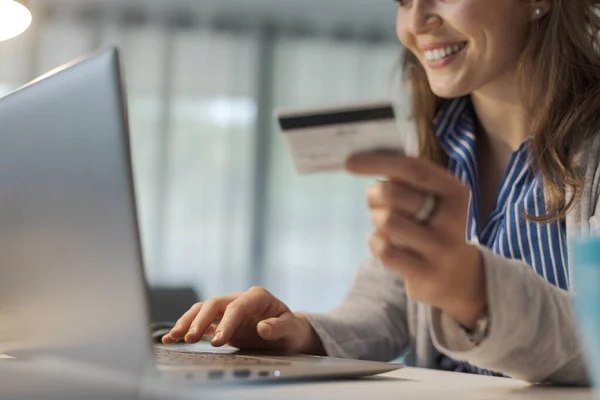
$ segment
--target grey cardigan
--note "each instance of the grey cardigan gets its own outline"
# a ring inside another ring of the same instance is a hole
[[[570,292],[558,289],[539,276],[525,262],[507,259],[481,247],[484,260],[491,326],[488,337],[478,346],[474,347],[454,320],[440,311],[412,301],[406,294],[402,281],[398,277],[375,260],[366,261],[359,269],[352,287],[344,302],[337,308],[326,314],[306,314],[315,331],[320,337],[328,355],[337,357],[387,361],[395,359],[405,350],[410,349],[408,364],[419,367],[434,368],[437,355],[441,352],[456,360],[466,361],[474,365],[528,381],[572,385],[589,385],[588,376],[577,335],[575,318],[572,309],[572,294],[575,289],[571,281]],[[567,215],[566,224],[568,241],[580,233],[600,229],[600,135],[580,151],[578,161],[585,172],[585,185],[582,197]]]

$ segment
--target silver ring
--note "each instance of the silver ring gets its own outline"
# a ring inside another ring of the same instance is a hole
[[[415,218],[420,224],[424,225],[428,224],[436,210],[438,205],[439,199],[433,195],[430,194],[426,195],[423,203],[419,211],[415,214]]]

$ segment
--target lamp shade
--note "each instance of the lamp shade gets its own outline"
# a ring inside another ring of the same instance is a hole
[[[19,1],[11,0],[0,0],[0,41],[11,39],[19,35],[30,27],[32,20],[32,15],[30,11],[26,6],[26,4],[23,0]]]

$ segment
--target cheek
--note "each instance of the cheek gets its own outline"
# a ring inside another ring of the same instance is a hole
[[[479,4],[478,4],[467,7],[456,8],[446,16],[446,24],[449,25],[449,28],[460,36],[468,40],[480,39],[483,31],[495,22],[489,22],[490,17],[490,13],[484,13]]]
[[[405,28],[403,18],[399,10],[396,15],[396,32],[399,39],[401,40],[401,37]]]
[[[521,21],[522,10],[513,3],[509,2],[497,2],[491,7],[487,1],[465,0],[467,4],[449,18],[453,23],[455,29],[474,42],[474,46],[478,56],[487,59],[492,59],[496,61],[512,57],[516,53],[520,53],[524,40],[523,29],[525,21]]]
[[[411,34],[408,26],[408,22],[406,18],[399,13],[398,13],[396,25],[396,33],[399,40],[402,44],[414,53],[416,46],[415,36]]]

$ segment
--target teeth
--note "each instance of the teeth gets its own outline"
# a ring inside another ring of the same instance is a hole
[[[424,55],[427,61],[438,61],[444,58],[452,55],[459,52],[464,48],[464,44],[457,44],[459,45],[450,46],[446,48],[437,49],[433,50],[428,50],[424,52]]]

